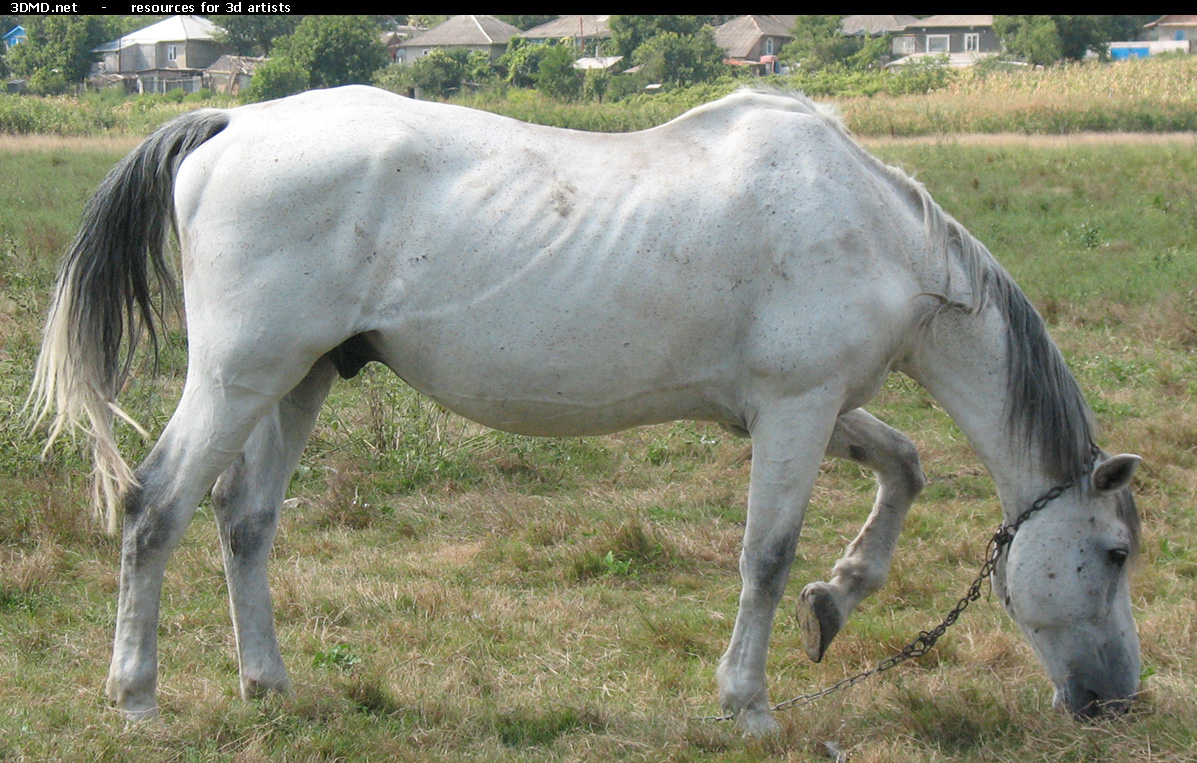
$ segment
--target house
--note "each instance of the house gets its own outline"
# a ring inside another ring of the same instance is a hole
[[[262,57],[223,55],[202,72],[202,82],[204,87],[215,92],[230,95],[237,94],[248,88],[257,67],[267,59]]]
[[[1155,21],[1144,26],[1145,38],[1150,41],[1184,41],[1191,42],[1197,39],[1197,15],[1165,15]]]
[[[399,57],[399,49],[402,43],[428,30],[426,28],[409,25],[395,25],[394,29],[380,33],[380,39],[388,51],[389,60],[393,62],[397,61]]]
[[[903,30],[894,36],[892,51],[895,55],[902,57],[887,66],[894,67],[901,66],[927,56],[949,55],[949,65],[956,67],[972,66],[981,57],[1002,52],[1001,42],[993,30],[993,15],[935,15],[907,24]]]
[[[397,45],[396,63],[410,63],[436,49],[465,48],[469,50],[486,52],[492,60],[497,59],[506,49],[508,41],[520,32],[518,28],[489,15],[461,15],[453,17],[441,24]]]
[[[1197,15],[1166,15],[1144,26],[1144,40],[1133,42],[1113,42],[1109,44],[1109,54],[1115,60],[1123,60],[1129,58],[1140,58],[1171,52],[1190,53],[1197,49],[1193,42],[1197,39]]]
[[[731,20],[715,29],[715,43],[725,51],[725,59],[728,64],[740,66],[751,66],[761,75],[780,73],[780,63],[778,57],[783,46],[793,40],[792,30],[795,16],[759,15],[744,15]]]
[[[876,37],[889,33],[900,33],[909,25],[918,22],[918,18],[910,15],[850,15],[843,18],[840,25],[841,32],[848,36],[861,36]]]
[[[202,72],[219,58],[224,50],[215,42],[219,28],[203,17],[194,15],[175,15],[98,47],[92,51],[103,55],[95,79],[102,81],[124,81],[129,89],[141,92],[165,92],[171,89],[181,88],[193,93],[202,87]]]
[[[10,49],[14,46],[23,42],[27,39],[25,28],[21,25],[17,25],[6,33],[0,38],[1,50],[6,51]]]
[[[533,43],[540,43],[571,38],[579,49],[596,57],[600,55],[600,46],[612,37],[609,25],[610,15],[563,15],[554,20],[520,33],[516,35]]]

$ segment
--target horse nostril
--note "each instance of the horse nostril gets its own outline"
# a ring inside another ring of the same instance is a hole
[[[1103,707],[1100,696],[1097,692],[1086,689],[1079,692],[1074,702],[1070,703],[1072,712],[1079,720],[1089,720],[1093,719],[1103,712]]]

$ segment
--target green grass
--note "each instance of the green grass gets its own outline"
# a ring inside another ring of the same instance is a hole
[[[1197,573],[1197,419],[1191,406],[1197,378],[1197,306],[1193,151],[1181,145],[972,145],[879,143],[874,150],[911,171],[1005,263],[1044,314],[1099,414],[1107,447],[1144,454],[1138,492],[1146,523],[1133,600],[1143,646],[1147,695],[1129,718],[1083,726],[1050,711],[1051,688],[1021,635],[993,601],[975,604],[929,658],[782,719],[783,733],[762,743],[741,741],[730,727],[688,720],[715,710],[714,666],[730,634],[738,593],[737,562],[746,495],[748,443],[711,426],[682,423],[592,439],[540,440],[488,432],[420,400],[380,369],[335,387],[295,479],[270,567],[280,638],[297,693],[248,703],[240,701],[220,558],[210,510],[203,507],[168,569],[160,630],[162,722],[127,729],[101,696],[114,620],[118,548],[85,512],[87,455],[80,445],[62,444],[44,461],[19,419],[57,258],[71,235],[83,201],[121,151],[64,144],[0,152],[0,496],[0,757],[17,759],[174,760],[820,760],[828,742],[860,761],[1188,759],[1197,740],[1197,610],[1192,593]],[[804,693],[871,665],[932,624],[963,593],[999,515],[992,485],[956,429],[918,386],[895,375],[869,408],[917,441],[931,483],[914,509],[887,586],[861,608],[818,666],[804,658],[792,606],[802,584],[824,577],[866,517],[873,497],[871,476],[851,464],[825,464],[808,516],[787,599],[778,615],[770,666],[774,700]],[[138,419],[160,430],[180,391],[186,348],[174,334],[158,377],[143,369],[121,399]],[[147,445],[125,432],[125,452],[136,461]]]

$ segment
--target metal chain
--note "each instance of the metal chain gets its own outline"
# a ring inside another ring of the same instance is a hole
[[[980,598],[983,585],[995,569],[1005,549],[1012,541],[1016,532],[1023,523],[1076,484],[1078,480],[1074,479],[1052,488],[1033,502],[1031,506],[1009,525],[1002,523],[987,543],[987,558],[964,595],[946,615],[939,625],[930,631],[923,631],[897,653],[880,662],[872,668],[841,680],[817,692],[796,696],[773,706],[772,711],[786,710],[812,703],[825,696],[848,688],[872,676],[886,671],[909,660],[927,654],[970,604]],[[699,721],[718,721],[733,720],[734,714],[700,717],[692,719]]]

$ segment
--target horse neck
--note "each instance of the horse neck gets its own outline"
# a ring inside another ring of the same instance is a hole
[[[1010,280],[987,287],[988,294],[980,310],[951,307],[939,310],[924,329],[909,370],[961,428],[994,478],[1008,521],[1021,513],[1034,498],[1050,488],[1078,479],[1086,465],[1091,446],[1088,412],[1077,386],[1037,315]]]

